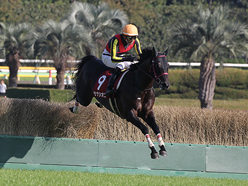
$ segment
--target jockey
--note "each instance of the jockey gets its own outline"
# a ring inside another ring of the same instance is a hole
[[[127,24],[123,29],[122,34],[118,34],[111,38],[107,44],[102,54],[102,59],[103,63],[107,66],[115,69],[110,78],[110,79],[105,96],[110,96],[116,93],[116,90],[113,90],[114,84],[115,81],[120,74],[122,70],[127,69],[129,69],[130,65],[134,62],[134,57],[130,56],[126,57],[121,56],[121,54],[123,54],[134,48],[138,56],[142,53],[141,51],[140,42],[138,38],[137,39],[138,34],[138,30],[136,26],[131,24]]]

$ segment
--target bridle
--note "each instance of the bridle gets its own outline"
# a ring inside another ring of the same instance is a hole
[[[153,79],[156,80],[156,81],[159,85],[161,82],[161,80],[159,78],[164,75],[168,75],[168,73],[166,72],[162,73],[158,75],[157,74],[155,68],[155,63],[160,62],[156,59],[163,57],[167,57],[163,54],[159,55],[156,56],[156,57],[152,59],[152,65],[150,67],[149,72],[149,73],[146,72],[142,69],[139,67],[140,70]],[[151,71],[152,71],[154,76],[150,75]]]

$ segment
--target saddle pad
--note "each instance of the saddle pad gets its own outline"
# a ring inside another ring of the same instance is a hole
[[[110,70],[106,70],[108,71],[105,71],[100,75],[95,84],[93,90],[94,97],[99,97],[108,99],[110,97],[107,97],[104,95],[106,91],[108,83],[109,83],[110,77],[111,75]],[[119,87],[122,80],[124,76],[127,72],[127,70],[125,71],[119,76],[114,85],[114,89],[117,90],[118,90]]]

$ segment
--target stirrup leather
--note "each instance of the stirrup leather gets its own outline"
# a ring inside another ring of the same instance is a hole
[[[117,93],[117,91],[113,89],[108,90],[108,88],[106,92],[104,95],[108,97],[109,97]]]

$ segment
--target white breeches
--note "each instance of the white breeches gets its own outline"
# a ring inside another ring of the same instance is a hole
[[[130,67],[130,65],[134,62],[126,61],[117,63],[113,63],[111,59],[111,56],[106,55],[102,55],[102,60],[105,65],[112,68],[116,68],[117,67],[121,69],[122,70],[131,68]]]

